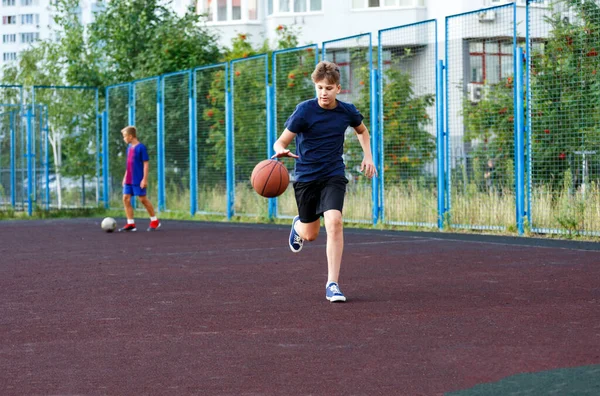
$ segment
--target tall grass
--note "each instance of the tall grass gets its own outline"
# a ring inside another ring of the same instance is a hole
[[[482,191],[473,184],[469,184],[466,188],[460,190],[455,187],[452,191],[449,218],[451,225],[468,226],[476,226],[473,228],[514,228],[516,220],[515,195],[513,191],[503,190],[502,192],[492,189],[486,191]]]
[[[600,184],[595,182],[576,188],[567,183],[558,191],[545,184],[534,186],[531,192],[532,222],[530,226],[534,231],[559,233],[575,235],[582,234],[596,234],[600,232]],[[515,194],[511,190],[483,190],[472,184],[462,188],[453,188],[451,196],[451,207],[448,217],[450,229],[457,227],[480,229],[505,229],[509,231],[516,231]],[[384,222],[389,223],[398,223],[424,226],[437,224],[437,191],[435,186],[420,186],[416,184],[388,186],[384,192]],[[372,194],[370,184],[356,184],[348,186],[344,209],[344,219],[349,222],[370,222],[372,218]],[[253,191],[249,183],[237,183],[235,191],[234,214],[238,216],[250,216],[263,220],[268,218],[268,199],[261,197]],[[226,214],[227,202],[225,186],[216,186],[212,188],[204,188],[198,191],[198,212]],[[178,191],[169,190],[166,197],[167,210],[172,212],[190,213],[190,190]],[[297,215],[297,209],[292,186],[278,198],[278,215],[283,217]],[[117,209],[123,208],[121,200],[113,199],[110,208]],[[145,210],[138,202],[137,210]]]

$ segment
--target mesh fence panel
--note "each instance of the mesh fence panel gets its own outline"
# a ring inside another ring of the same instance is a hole
[[[23,203],[25,198],[23,188],[26,175],[26,168],[24,173],[21,164],[23,158],[23,154],[20,150],[23,146],[21,143],[23,137],[21,129],[23,125],[19,109],[23,98],[23,90],[22,86],[0,85],[0,187],[0,209],[5,208],[13,204],[14,199],[15,209],[22,210],[24,207]],[[12,129],[13,161],[13,168],[11,173],[11,131]],[[11,190],[11,176],[14,177],[12,187],[15,191]]]
[[[528,165],[529,183],[528,194],[533,231],[576,233],[600,232],[600,92],[598,88],[600,81],[600,5],[598,1],[566,1],[558,0],[550,3],[547,8],[539,7],[534,3],[528,7],[529,44],[528,71],[531,94],[528,98],[528,120],[531,132],[528,140],[530,159]]]
[[[198,212],[211,213],[225,214],[227,209],[226,180],[226,109],[225,100],[227,76],[227,69],[225,65],[219,65],[211,67],[195,70],[196,91],[197,139]]]
[[[311,75],[318,60],[318,48],[316,44],[292,50],[287,50],[274,52],[273,84],[275,88],[274,98],[275,112],[275,133],[278,137],[285,128],[285,122],[295,109],[296,105],[304,101],[315,97],[315,90]],[[293,190],[290,186],[278,199],[278,216],[290,217],[298,214]],[[282,159],[291,175],[291,183],[294,179],[294,160],[288,159]],[[295,152],[295,141],[293,141],[288,148],[291,152]]]
[[[32,154],[34,157],[34,165],[32,169],[34,184],[34,200],[38,207],[45,209],[49,207],[51,201],[46,199],[46,191],[50,189],[50,180],[46,176],[46,152],[48,148],[45,124],[46,116],[46,110],[45,106],[35,106],[32,116],[32,131],[34,144],[32,146]]]
[[[437,47],[435,20],[424,23],[382,31],[380,35],[380,56],[378,62],[382,77],[381,86],[384,93],[380,96],[383,118],[380,122],[383,142],[383,169],[381,177],[384,182],[384,222],[417,225],[424,224],[432,226],[437,222],[437,215],[436,122],[436,112],[435,103]]]
[[[323,59],[336,63],[340,69],[342,90],[337,99],[347,102],[353,103],[364,117],[364,124],[371,130],[370,119],[371,94],[370,73],[372,59],[371,34],[365,34],[357,36],[328,42],[323,44]],[[348,128],[344,148],[344,161],[346,165],[346,175],[349,180],[344,208],[344,216],[346,221],[372,221],[372,182],[360,174],[359,170],[363,157],[362,149],[352,128]]]
[[[97,117],[96,89],[62,88],[49,88],[35,87],[35,105],[40,105],[47,109],[50,168],[52,169],[53,177],[50,181],[51,198],[50,207],[55,208],[73,208],[97,205],[97,185],[99,179],[96,174],[98,149],[97,144]],[[37,149],[32,147],[36,154],[40,154],[39,147],[42,132],[39,123],[39,114],[34,113],[32,121]],[[39,106],[35,109],[40,112]],[[37,157],[35,162],[39,164]]]
[[[177,74],[165,76],[163,80],[164,110],[165,178],[165,206],[167,210],[180,211],[188,211],[190,206],[190,196],[189,183],[190,179],[189,144],[189,106],[191,73],[188,71]]]
[[[26,118],[22,110],[15,118],[16,122],[14,151],[15,157],[15,196],[16,194],[15,208],[19,210],[25,210],[27,201],[27,147],[26,124]]]
[[[504,228],[515,223],[514,160],[514,58],[514,3],[477,12],[448,17],[446,43],[448,137],[448,166],[450,214],[451,225],[455,227],[482,228]]]
[[[126,166],[126,147],[122,137],[121,130],[129,124],[129,84],[108,87],[107,91],[108,145],[109,187],[109,203],[111,207],[122,207],[122,184]]]
[[[11,181],[14,176],[12,169],[14,169],[16,157],[14,147],[19,127],[19,107],[6,105],[0,108],[0,209],[6,209],[13,204],[13,198],[16,193],[14,184],[15,180]]]
[[[255,193],[251,186],[250,177],[255,164],[268,157],[266,110],[266,87],[267,55],[261,55],[253,58],[231,61],[233,109],[234,162],[235,204],[234,211],[238,214],[268,217],[268,200]]]
[[[153,78],[148,80],[133,82],[135,114],[134,124],[136,127],[138,140],[146,146],[149,157],[149,171],[147,183],[147,196],[154,205],[157,205],[158,195],[158,185],[157,172],[158,168],[157,161],[157,141],[158,131],[157,104],[158,78]],[[137,207],[145,211],[145,209],[141,204]]]

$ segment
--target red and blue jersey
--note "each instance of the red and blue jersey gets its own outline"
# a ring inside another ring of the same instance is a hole
[[[128,144],[127,151],[127,172],[125,182],[125,184],[140,185],[141,181],[144,176],[144,162],[149,161],[149,158],[146,147],[141,143],[139,143],[134,146]]]

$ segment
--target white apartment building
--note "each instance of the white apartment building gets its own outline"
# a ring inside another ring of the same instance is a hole
[[[280,25],[291,25],[299,27],[301,44],[316,43],[367,32],[373,33],[373,44],[376,44],[378,30],[430,19],[437,19],[439,24],[438,31],[440,41],[444,40],[443,24],[445,16],[511,2],[504,0],[305,0],[173,0],[170,5],[181,16],[189,6],[193,5],[198,13],[207,14],[207,25],[216,30],[221,44],[227,47],[238,33],[248,34],[251,41],[258,45],[266,39],[272,42],[276,40],[276,28]],[[7,62],[16,60],[20,52],[36,40],[50,38],[54,30],[50,4],[51,0],[1,0],[0,13],[2,20],[0,27],[0,67]],[[105,0],[81,0],[80,5],[74,12],[78,14],[83,24],[93,22],[94,14],[103,9]],[[524,6],[526,0],[517,0],[517,4]]]
[[[375,45],[378,30],[412,23],[430,19],[437,19],[439,24],[439,37],[443,41],[443,24],[446,16],[513,2],[504,0],[326,0],[197,0],[197,12],[208,15],[207,24],[218,31],[221,44],[227,46],[237,34],[250,34],[249,39],[256,44],[260,44],[266,39],[271,42],[276,39],[276,28],[280,25],[293,25],[300,27],[300,44],[321,42],[358,34],[372,32]],[[524,9],[525,0],[517,0],[517,4]]]
[[[0,61],[0,65],[16,60],[20,51],[38,40],[49,36],[52,22],[48,8],[49,0],[2,0],[0,7],[0,14],[2,18],[0,29],[0,46],[1,50]]]

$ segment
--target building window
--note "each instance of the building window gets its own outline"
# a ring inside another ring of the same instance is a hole
[[[242,19],[242,15],[241,0],[232,0],[232,20],[240,20]]]
[[[24,43],[31,43],[35,41],[39,40],[39,33],[35,32],[30,32],[32,33],[21,33],[21,42]]]
[[[39,1],[37,0],[20,0],[20,5],[23,6],[35,6],[39,5]]]
[[[282,13],[296,13],[317,12],[322,10],[322,0],[269,0],[268,7],[274,7],[274,9],[269,8],[269,15],[273,14]]]
[[[2,42],[5,43],[15,43],[16,41],[16,34],[5,34],[4,33]]]
[[[3,16],[3,25],[12,25],[16,24],[17,18],[16,20],[16,16]]]
[[[39,14],[24,14],[22,15],[21,16],[21,24],[24,25],[31,25],[35,24],[38,25],[39,23]]]
[[[2,0],[2,5],[5,6],[15,6],[16,2],[15,0]]]
[[[197,11],[200,14],[206,14],[208,22],[216,22],[237,21],[254,20],[258,20],[258,0],[199,0]]]
[[[513,45],[512,40],[499,40],[489,40],[473,41],[469,42],[470,74],[470,82],[482,84],[495,84],[513,74]]]
[[[257,0],[248,0],[248,19],[251,20],[257,20],[258,18],[258,7]]]
[[[7,53],[3,53],[3,59],[5,62],[8,61],[13,61],[17,59],[17,53],[15,52],[9,52]]]
[[[425,0],[352,0],[352,8],[355,9],[379,8],[390,7],[406,7],[425,6]]]

